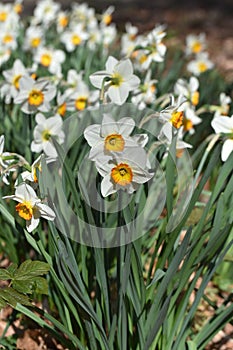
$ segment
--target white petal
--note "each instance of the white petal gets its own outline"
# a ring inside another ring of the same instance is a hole
[[[233,150],[233,140],[231,139],[229,139],[225,141],[223,145],[221,155],[222,161],[226,161],[229,156]]]
[[[118,134],[118,126],[114,119],[108,114],[104,114],[103,117],[100,134],[101,134],[101,136],[105,138],[107,136],[113,134]]]
[[[56,149],[52,143],[50,142],[44,142],[43,145],[43,149],[46,155],[50,157],[57,157],[57,153]]]
[[[84,136],[88,143],[91,147],[95,145],[100,141],[100,125],[98,124],[94,124],[89,126],[84,130]]]
[[[103,196],[104,197],[105,197],[111,194],[116,192],[116,189],[114,187],[113,183],[112,183],[110,175],[108,175],[110,174],[106,175],[103,179],[101,183],[101,192]]]
[[[106,63],[105,68],[106,66],[106,71],[111,74],[112,73],[114,72],[114,69],[116,65],[117,65],[119,61],[115,58],[113,56],[109,56],[109,57]]]
[[[131,61],[128,59],[127,59],[119,62],[117,66],[115,67],[115,71],[119,73],[119,75],[123,77],[126,80],[132,76],[133,74],[133,67]]]
[[[111,77],[111,75],[107,73],[109,72],[104,71],[101,71],[94,73],[92,75],[91,74],[89,78],[90,80],[92,85],[99,89],[103,88],[102,87],[103,79],[106,77]]]
[[[125,136],[129,136],[133,130],[135,126],[135,122],[132,118],[124,117],[126,118],[122,118],[117,122],[119,129],[119,134]]]
[[[217,116],[212,120],[211,125],[217,134],[218,133],[232,133],[233,125],[233,115],[230,119],[230,117],[222,116]]]
[[[40,153],[43,149],[43,144],[41,143],[37,143],[34,141],[32,141],[31,146],[31,151],[33,152]]]
[[[30,201],[32,204],[39,200],[33,188],[30,186],[24,183],[23,183],[16,187],[15,196],[18,198],[22,198],[26,201]]]
[[[0,138],[0,155],[3,153],[4,145],[5,138],[4,135],[1,135]]]
[[[47,205],[42,203],[39,203],[35,206],[39,209],[41,217],[42,217],[48,220],[54,220],[56,216],[53,210]]]
[[[118,105],[122,105],[126,100],[129,94],[129,89],[127,84],[122,83],[119,87],[111,86],[109,88],[107,93],[110,98],[112,102],[116,103]]]
[[[140,83],[140,79],[135,75],[132,75],[127,81],[129,87],[129,91],[132,91],[136,89],[136,87],[137,89]]]
[[[133,171],[133,182],[140,184],[142,184],[148,181],[153,177],[154,173],[150,173],[147,171],[140,168],[134,168]]]
[[[132,137],[133,139],[139,146],[143,147],[147,144],[148,140],[149,139],[147,134],[136,134]]]
[[[45,116],[41,113],[37,113],[35,118],[38,125],[39,124],[44,125],[44,124],[46,120]]]
[[[38,226],[39,222],[39,218],[36,218],[32,217],[31,220],[27,220],[26,223],[26,227],[28,232],[31,232]]]

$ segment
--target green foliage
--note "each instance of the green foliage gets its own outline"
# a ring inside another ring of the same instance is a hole
[[[25,260],[18,268],[16,264],[11,264],[8,268],[4,269],[0,269],[0,280],[4,280],[9,281],[9,285],[5,287],[0,290],[0,308],[4,307],[8,304],[15,308],[18,303],[28,306],[32,305],[27,294],[37,293],[40,294],[48,294],[48,285],[46,279],[40,276],[48,273],[49,269],[49,264],[39,261]]]

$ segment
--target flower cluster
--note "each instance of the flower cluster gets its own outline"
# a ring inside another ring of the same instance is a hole
[[[101,185],[101,192],[104,197],[123,189],[129,193],[133,193],[138,188],[139,184],[142,184],[148,181],[153,177],[153,173],[150,168],[150,164],[145,150],[143,147],[146,145],[148,138],[146,134],[137,134],[131,137],[131,135],[136,124],[132,118],[123,118],[116,122],[114,120],[109,114],[104,114],[102,124],[95,124],[91,125],[85,129],[84,135],[88,143],[91,147],[89,158],[95,162],[97,170],[103,178]]]
[[[195,147],[194,135],[206,127],[207,121],[210,132],[215,132],[223,137],[222,161],[226,161],[232,151],[232,123],[231,98],[223,90],[211,101],[205,101],[203,73],[208,74],[213,65],[206,50],[207,46],[205,34],[187,36],[183,59],[191,59],[180,74],[167,74],[167,70],[163,70],[167,63],[166,26],[162,24],[155,25],[148,33],[140,34],[138,28],[130,23],[126,24],[124,33],[120,35],[113,21],[114,7],[110,6],[103,13],[96,13],[95,9],[84,3],[74,3],[70,9],[63,10],[60,4],[52,0],[40,0],[35,7],[32,17],[25,22],[20,15],[23,9],[23,1],[17,0],[13,3],[0,3],[0,98],[1,102],[0,145],[0,169],[2,184],[7,185],[14,183],[16,195],[6,196],[19,202],[17,213],[26,220],[28,231],[37,227],[39,216],[52,220],[54,215],[41,200],[38,185],[38,176],[42,169],[41,163],[42,155],[46,163],[54,162],[58,156],[57,144],[64,145],[69,137],[65,132],[64,123],[75,112],[85,125],[84,136],[91,148],[89,157],[95,164],[98,171],[103,178],[101,185],[101,192],[104,197],[121,189],[131,194],[142,184],[150,180],[153,176],[145,145],[151,146],[146,134],[134,134],[135,119],[127,117],[115,121],[110,114],[104,114],[102,124],[91,125],[90,118],[82,111],[91,111],[109,102],[120,106],[129,101],[140,111],[142,117],[138,122],[141,129],[148,119],[158,119],[163,124],[156,141],[152,141],[156,146],[164,143],[167,149],[176,136],[176,150]],[[5,146],[12,140],[13,153],[4,151]],[[150,117],[146,112],[147,108],[151,112]]]
[[[198,76],[202,73],[208,70],[213,68],[214,64],[213,63],[209,58],[208,52],[204,50],[207,48],[206,37],[204,33],[201,33],[198,35],[191,34],[187,36],[186,41],[186,49],[185,51],[187,56],[191,56],[192,60],[188,63],[187,68],[187,70],[196,76]]]

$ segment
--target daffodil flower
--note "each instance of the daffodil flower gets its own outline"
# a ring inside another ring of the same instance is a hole
[[[39,111],[44,112],[48,112],[50,109],[50,101],[55,97],[56,91],[56,87],[47,80],[43,79],[36,81],[32,78],[28,76],[23,76],[19,82],[19,92],[13,101],[17,104],[21,104],[21,109],[24,113],[29,114]]]
[[[104,113],[102,124],[94,124],[87,127],[84,132],[84,136],[91,147],[89,159],[94,160],[100,156],[100,158],[103,154],[107,155],[112,153],[110,152],[123,152],[126,148],[133,147],[138,147],[139,143],[143,140],[136,136],[134,137],[129,137],[135,127],[135,123],[133,119],[125,117],[116,122],[110,115]],[[144,143],[146,137],[142,133]]]
[[[137,76],[133,74],[133,66],[130,60],[128,59],[123,60],[119,61],[114,57],[110,56],[106,63],[106,71],[100,71],[96,72],[90,76],[90,80],[93,85],[99,89],[103,89],[103,83],[106,90],[107,95],[114,104],[122,105],[126,100],[128,98],[129,92],[135,90],[139,86],[140,80]]]
[[[32,187],[24,183],[23,183],[16,187],[15,194],[13,195],[2,197],[5,199],[9,198],[19,202],[16,206],[16,210],[19,216],[26,220],[26,227],[28,232],[32,232],[38,225],[41,217],[42,218],[53,221],[55,218],[55,214],[53,210],[47,205],[42,203],[42,202],[37,196],[35,192]]]
[[[166,108],[160,112],[160,120],[166,122],[170,122],[173,126],[175,129],[179,129],[183,124],[184,112],[184,106],[183,101],[184,103],[184,99],[183,95],[179,95],[179,96],[176,101],[173,95],[170,96],[171,100],[170,105]]]
[[[113,157],[105,156],[99,157],[96,163],[96,167],[98,171],[103,178],[101,185],[101,192],[104,198],[105,197],[120,190],[123,190],[130,194],[134,192],[139,186],[139,185],[149,181],[153,177],[154,173],[149,172],[148,165],[148,160],[147,155],[144,149],[140,147],[135,148],[128,148],[123,152],[118,153],[114,153]]]
[[[33,19],[35,23],[42,23],[47,26],[48,25],[57,18],[56,17],[56,16],[61,6],[60,4],[52,0],[40,0],[34,10],[34,17]]]
[[[34,62],[38,63],[42,66],[46,68],[47,68],[50,73],[59,76],[57,77],[61,77],[61,65],[65,60],[65,53],[61,50],[55,50],[51,48],[43,47],[39,47],[34,56]]]
[[[81,45],[83,45],[86,40],[87,42],[87,40],[89,36],[87,32],[85,30],[84,32],[83,26],[80,22],[79,24],[77,24],[71,29],[73,30],[66,30],[61,36],[61,41],[65,46],[67,51],[70,52],[74,51],[75,49]]]
[[[191,34],[186,37],[186,50],[185,48],[186,55],[195,54],[199,54],[205,50],[206,48],[206,37],[205,33],[200,33],[199,35]]]
[[[166,146],[170,146],[172,142],[173,136],[173,127],[171,123],[168,122],[164,124],[158,136],[159,141],[166,145]],[[178,130],[177,135],[176,148],[177,150],[181,150],[185,148],[192,148],[192,145],[184,141],[183,140],[183,127],[182,127]]]
[[[3,71],[3,75],[5,79],[1,87],[1,97],[4,97],[7,104],[10,104],[12,99],[16,97],[19,92],[19,82],[22,76],[27,75],[29,74],[29,70],[25,68],[24,64],[22,63],[20,59],[16,59],[14,62],[13,66],[11,69]]]
[[[233,150],[233,114],[231,117],[225,116],[217,116],[212,120],[211,124],[216,134],[221,133],[225,134],[226,138],[226,140],[224,141],[221,153],[221,157],[222,161],[226,161],[229,156]]]
[[[12,166],[13,158],[12,160],[8,159],[11,155],[11,153],[7,152],[3,152],[4,148],[5,139],[4,135],[1,135],[0,138],[0,173],[2,181],[7,185],[9,185],[8,177],[9,173],[15,171],[14,165],[12,168]]]
[[[46,119],[44,115],[39,112],[36,116],[37,125],[33,131],[34,139],[31,144],[31,150],[38,153],[44,151],[45,155],[52,158],[56,158],[57,154],[52,138],[56,139],[56,141],[61,145],[64,141],[65,135],[62,129],[63,122],[61,117],[58,115]]]
[[[214,66],[213,62],[210,60],[207,52],[202,52],[197,55],[196,55],[195,59],[189,62],[187,66],[187,70],[196,76],[198,76],[205,72],[206,71],[213,68]]]
[[[31,166],[31,171],[26,170],[20,174],[23,181],[23,182],[27,182],[27,181],[31,182],[31,186],[34,188],[36,188],[38,185],[38,176],[37,178],[38,171],[41,172],[42,170],[41,161],[42,155],[40,155],[33,163]]]

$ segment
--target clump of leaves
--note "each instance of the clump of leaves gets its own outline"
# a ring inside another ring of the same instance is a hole
[[[48,286],[47,281],[42,275],[46,274],[49,270],[49,266],[47,263],[39,261],[25,260],[19,267],[15,264],[11,264],[8,268],[0,268],[0,280],[9,281],[9,285],[0,289],[0,309],[8,305],[12,306],[14,309],[18,303],[28,306],[31,306],[30,298],[29,298],[28,294],[36,293],[41,294],[48,294]]]

